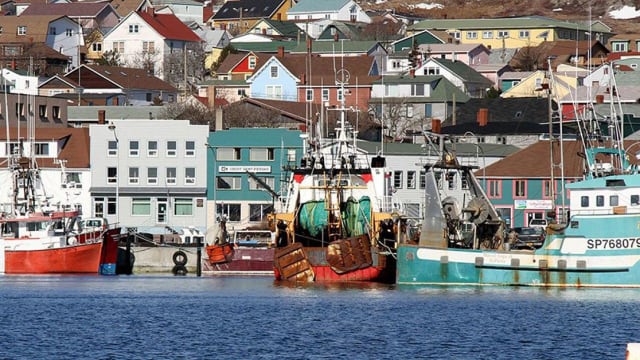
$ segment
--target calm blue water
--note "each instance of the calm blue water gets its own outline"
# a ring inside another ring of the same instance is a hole
[[[624,359],[627,342],[640,342],[640,290],[552,290],[521,288],[409,288],[368,284],[357,286],[282,286],[270,278],[134,276],[115,277],[79,276],[27,277],[0,276],[0,359],[358,359]]]

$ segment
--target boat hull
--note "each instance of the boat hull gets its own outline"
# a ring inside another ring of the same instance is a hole
[[[115,275],[118,247],[116,235],[121,230],[117,229],[110,229],[101,241],[93,242],[85,242],[63,247],[56,248],[11,250],[11,240],[4,240],[5,245],[9,245],[4,254],[4,273],[9,274],[92,274]]]
[[[398,248],[397,281],[398,285],[499,285],[557,287],[640,287],[640,250],[629,251],[617,250],[602,252],[588,251],[581,254],[570,254],[555,250],[519,251],[491,251],[460,249],[438,249],[419,246],[403,245]]]
[[[299,245],[293,244],[291,250],[287,249],[279,249],[276,253],[276,263],[274,274],[276,280],[330,282],[370,282],[393,283],[395,279],[395,260],[392,256],[379,253],[374,249],[370,249],[371,253],[372,264],[355,270],[340,273],[327,262],[327,248],[321,247],[304,247]]]
[[[212,261],[206,261],[206,269],[204,270],[213,274],[238,275],[253,275],[272,276],[274,272],[274,248],[269,248],[234,247],[232,256],[228,262],[219,263]]]

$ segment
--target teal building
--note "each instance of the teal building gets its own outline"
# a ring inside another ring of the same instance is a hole
[[[225,215],[228,229],[262,228],[266,226],[267,216],[279,203],[282,196],[286,195],[286,188],[290,174],[289,169],[298,163],[303,153],[303,141],[300,130],[293,130],[282,128],[231,128],[210,133],[207,145],[208,150],[207,163],[208,172],[207,181],[207,205],[208,223],[213,224],[218,216]]]

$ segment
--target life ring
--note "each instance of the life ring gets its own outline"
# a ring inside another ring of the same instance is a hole
[[[74,236],[72,236],[67,239],[67,245],[76,245],[78,242],[76,237]]]
[[[181,250],[177,250],[173,255],[173,261],[176,266],[180,266],[184,267],[184,265],[186,265],[188,259],[186,253]]]

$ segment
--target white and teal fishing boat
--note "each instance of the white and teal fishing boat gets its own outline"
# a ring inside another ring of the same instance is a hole
[[[550,224],[546,229],[546,239],[539,249],[523,250],[511,249],[501,221],[470,170],[458,164],[454,156],[443,151],[443,158],[428,168],[426,176],[426,213],[419,242],[415,244],[401,244],[397,251],[397,283],[401,285],[510,285],[552,287],[640,287],[640,175],[636,166],[630,164],[624,147],[622,125],[623,117],[615,115],[612,107],[611,116],[589,122],[590,126],[581,127],[585,166],[584,179],[566,186],[570,191],[569,215],[566,224]]]

